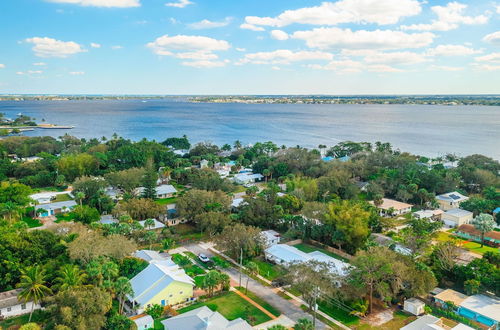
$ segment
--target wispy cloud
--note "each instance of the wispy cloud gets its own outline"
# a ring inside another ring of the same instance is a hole
[[[224,20],[220,21],[211,21],[207,19],[197,22],[188,24],[187,26],[192,29],[198,30],[201,29],[208,29],[224,27],[230,24],[233,19],[232,17],[226,17]]]
[[[177,2],[173,2],[167,3],[164,5],[171,7],[179,8],[183,8],[189,5],[193,4],[195,3],[189,0],[178,0]]]

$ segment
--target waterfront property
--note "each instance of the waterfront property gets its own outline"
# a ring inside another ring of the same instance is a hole
[[[31,309],[37,310],[41,308],[40,304],[35,304],[31,301],[25,303],[18,298],[19,294],[23,289],[15,289],[8,291],[0,293],[0,318],[4,318],[16,316],[28,313],[32,310]]]
[[[448,210],[442,214],[441,218],[443,221],[445,226],[450,227],[458,227],[464,224],[468,224],[473,218],[473,213],[468,211],[457,208],[453,209]]]
[[[139,306],[138,312],[142,312],[146,307],[156,304],[163,306],[174,305],[189,301],[193,296],[194,280],[186,274],[184,270],[174,263],[171,259],[165,258],[158,260],[157,256],[153,256],[148,266],[142,271],[130,280],[134,295],[127,297],[134,307]]]
[[[481,232],[472,225],[468,224],[464,224],[459,226],[455,232],[456,235],[468,240],[470,240],[481,243]],[[484,241],[489,245],[496,246],[496,247],[500,246],[500,232],[496,231],[489,231],[484,234]]]
[[[265,258],[274,263],[286,266],[298,262],[306,262],[310,260],[314,260],[319,262],[328,263],[332,272],[342,276],[346,275],[350,266],[348,263],[342,261],[329,256],[319,251],[315,251],[308,253],[301,251],[295,247],[284,244],[275,244],[265,250]]]
[[[227,320],[224,316],[217,312],[212,310],[206,306],[201,307],[177,316],[172,317],[162,321],[163,326],[167,330],[176,330],[180,329],[187,330],[208,330],[212,329],[223,330],[249,330],[254,329],[246,321],[240,318],[231,321]]]
[[[405,214],[411,212],[411,209],[413,205],[406,203],[386,198],[382,198],[382,204],[376,207],[380,210],[381,215],[388,216],[395,216]],[[373,201],[369,202],[374,205]]]
[[[73,200],[69,200],[71,201],[67,201],[55,202],[46,204],[38,205],[36,206],[37,210],[37,213],[38,217],[47,217],[70,212],[73,208],[77,206],[77,203]]]
[[[436,199],[439,205],[439,208],[445,211],[457,208],[459,208],[460,204],[464,201],[468,200],[469,198],[455,191],[436,196]]]

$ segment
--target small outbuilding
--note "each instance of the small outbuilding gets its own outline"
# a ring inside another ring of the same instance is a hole
[[[139,314],[141,315],[137,315],[130,318],[136,325],[138,330],[145,330],[154,328],[154,320],[150,315],[144,314]]]
[[[404,310],[414,315],[418,316],[424,314],[425,303],[420,300],[416,298],[409,298],[404,301]]]

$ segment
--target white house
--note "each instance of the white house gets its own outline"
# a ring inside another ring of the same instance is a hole
[[[145,225],[146,220],[138,221],[140,225],[148,230],[153,230],[160,229],[166,227],[165,224],[162,223],[155,219],[152,219],[154,223],[155,224],[151,227],[147,227],[147,229]]]
[[[37,310],[41,308],[40,304],[35,304],[31,301],[25,303],[19,300],[18,296],[22,289],[16,289],[0,293],[0,318],[4,318],[16,316],[28,313],[30,313],[31,309]]]
[[[221,314],[213,311],[206,306],[201,307],[193,310],[161,321],[166,330],[245,330],[252,330],[253,328],[243,319],[239,318],[229,321]]]
[[[439,209],[435,210],[421,210],[413,213],[413,216],[418,219],[424,219],[437,220],[441,220],[441,217],[444,212],[443,210]]]
[[[342,276],[347,275],[349,264],[329,256],[319,251],[316,251],[308,253],[303,252],[292,246],[284,244],[275,244],[265,250],[265,258],[272,262],[286,266],[293,263],[302,262],[306,262],[310,260],[314,260],[319,262],[328,263],[332,272]]]
[[[173,197],[173,195],[178,191],[171,185],[166,184],[162,184],[156,187],[156,194],[158,198],[168,198]],[[143,194],[144,190],[144,187],[139,187],[135,189],[134,193],[139,196]]]
[[[166,262],[171,261],[171,257],[168,254],[164,253],[160,254],[159,252],[152,250],[139,250],[133,253],[134,258],[138,258],[146,261],[150,263],[153,262],[159,262],[164,261]]]
[[[277,232],[273,230],[267,230],[261,232],[261,236],[262,236],[265,242],[266,247],[270,247],[271,246],[279,243],[280,241],[281,235]]]
[[[436,196],[436,199],[439,204],[439,208],[445,211],[456,208],[459,208],[460,204],[464,201],[468,200],[469,198],[455,191],[453,192],[452,192]]]
[[[425,304],[421,300],[414,298],[409,298],[404,301],[404,310],[416,316],[424,314],[424,310]]]
[[[38,217],[44,217],[53,216],[57,214],[65,213],[70,212],[73,208],[77,206],[77,203],[73,200],[69,200],[71,201],[66,201],[44,204],[35,206],[38,213]],[[38,210],[44,210],[39,212],[38,211]]]
[[[38,204],[44,204],[49,203],[53,200],[59,195],[63,195],[71,192],[66,191],[62,191],[64,192],[43,192],[37,193],[30,195],[30,198],[34,200]]]
[[[442,214],[441,218],[446,226],[451,227],[458,227],[464,224],[468,224],[473,218],[473,213],[468,211],[457,208],[446,211]]]
[[[427,314],[418,318],[414,321],[399,329],[402,330],[472,330],[474,329],[461,323],[459,323],[452,328],[444,324],[442,319],[429,314]]]
[[[154,320],[150,315],[144,314],[134,316],[129,318],[136,324],[138,330],[145,330],[154,328]]]
[[[376,207],[380,210],[381,215],[382,214],[388,216],[393,216],[405,214],[411,212],[411,208],[413,205],[406,203],[386,198],[382,198],[382,204]],[[373,205],[375,205],[373,201],[369,201]]]
[[[261,174],[244,173],[240,173],[234,176],[234,181],[238,184],[245,184],[254,183],[258,181],[260,181],[265,177]]]

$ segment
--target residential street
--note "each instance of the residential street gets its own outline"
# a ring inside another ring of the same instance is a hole
[[[300,307],[295,305],[292,300],[286,300],[278,295],[269,287],[265,286],[258,282],[250,278],[248,285],[248,289],[271,304],[286,316],[295,321],[301,318],[307,318],[312,319],[311,315],[303,311]],[[214,256],[210,251],[197,244],[190,244],[183,247],[197,255],[202,253],[210,257]],[[233,281],[239,283],[239,273],[235,268],[232,267],[222,270],[229,275]],[[328,329],[328,326],[318,320],[316,322],[316,329]],[[246,285],[247,278],[243,273],[242,280],[242,286]]]

